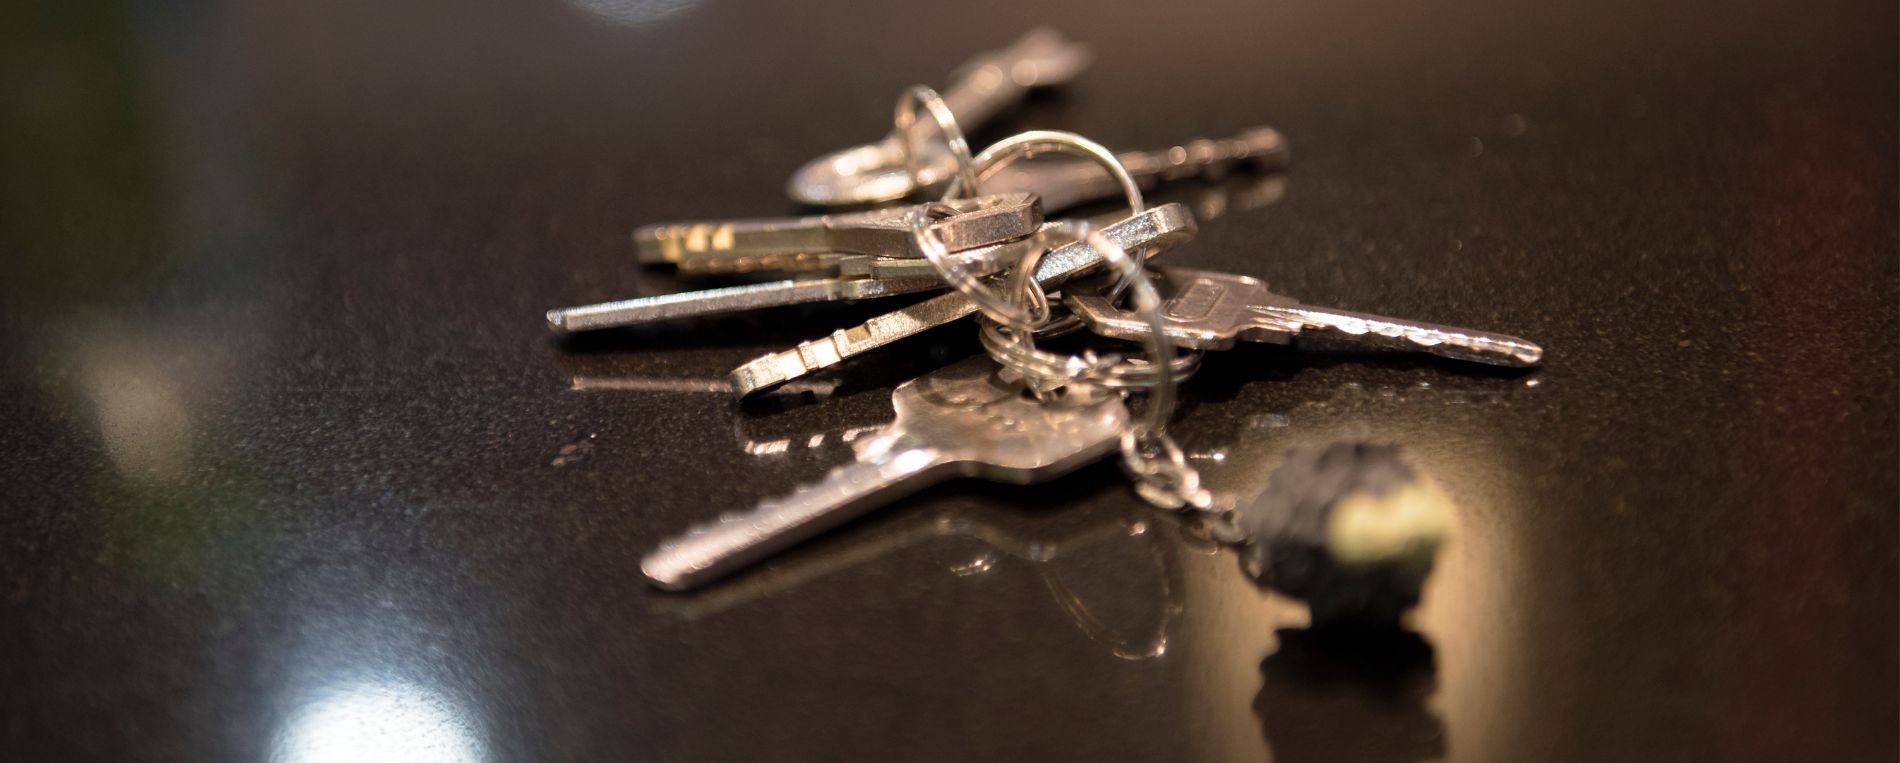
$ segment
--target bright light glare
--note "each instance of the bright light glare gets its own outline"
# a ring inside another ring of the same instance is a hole
[[[296,709],[275,747],[273,760],[283,763],[391,763],[479,762],[485,758],[485,748],[473,723],[448,698],[438,693],[407,683],[363,683],[323,691]]]

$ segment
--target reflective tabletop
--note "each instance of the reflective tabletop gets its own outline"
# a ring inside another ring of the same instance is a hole
[[[1663,4],[1625,0],[966,5],[632,0],[125,3],[76,0],[0,9],[0,725],[0,760],[48,760],[1895,760],[1900,709],[1900,401],[1896,7],[1878,2]],[[1116,149],[1146,149],[1269,123],[1289,140],[1290,169],[1157,192],[1196,211],[1201,233],[1166,262],[1251,275],[1309,302],[1509,332],[1545,346],[1541,368],[1506,372],[1406,355],[1252,345],[1209,355],[1172,430],[1217,493],[1257,494],[1289,449],[1344,440],[1391,442],[1457,505],[1454,529],[1408,631],[1348,637],[1313,632],[1300,602],[1256,588],[1235,560],[1136,497],[1112,461],[1031,488],[957,481],[900,501],[728,582],[688,596],[653,591],[639,573],[641,555],[679,529],[815,479],[890,415],[892,386],[979,350],[973,325],[942,328],[745,405],[724,388],[732,366],[878,314],[886,303],[810,306],[557,340],[541,318],[548,308],[681,290],[699,282],[635,263],[628,232],[653,221],[809,214],[783,197],[787,177],[813,156],[883,136],[897,95],[1040,23],[1092,45],[1096,61],[1070,85],[1037,94],[972,136],[978,145],[1023,128],[1073,129]]]

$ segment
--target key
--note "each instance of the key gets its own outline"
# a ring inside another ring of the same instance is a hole
[[[700,318],[766,308],[825,301],[838,301],[876,298],[946,288],[942,279],[930,276],[897,279],[877,278],[828,278],[778,281],[670,294],[552,310],[546,315],[551,331],[563,334],[639,325],[686,318]]]
[[[686,271],[724,272],[825,267],[826,255],[845,254],[922,257],[912,246],[912,218],[917,207],[904,206],[853,213],[790,218],[670,223],[645,226],[633,232],[637,259],[648,264],[671,263]],[[1037,230],[1042,223],[1040,200],[1031,193],[1015,193],[977,197],[949,202],[959,213],[933,223],[934,230],[952,252],[1024,238]]]
[[[1020,99],[1032,88],[1066,83],[1087,67],[1090,57],[1086,47],[1066,40],[1058,31],[1044,27],[1030,31],[1004,51],[982,54],[959,68],[953,83],[941,95],[963,130],[972,131]],[[920,188],[947,182],[956,170],[948,151],[940,148],[921,157],[921,177],[914,178],[904,160],[905,136],[894,132],[879,142],[832,152],[806,163],[788,180],[787,194],[797,202],[819,206],[834,206],[885,203],[905,198]],[[915,129],[935,130],[934,122],[920,118]]]
[[[749,361],[732,372],[732,386],[742,396],[750,395],[934,327],[944,325],[977,312],[979,307],[959,292],[951,292],[881,316],[855,327],[839,330],[821,339],[804,342],[793,348]],[[1194,219],[1185,207],[1172,203],[1161,205],[1102,229],[1104,234],[1134,257],[1145,257],[1190,239],[1197,229]],[[1084,240],[1061,246],[1043,257],[1034,276],[1045,289],[1100,267],[1104,259]]]
[[[1019,262],[1034,248],[1052,248],[1069,242],[1058,234],[1069,227],[1061,223],[1044,223],[1034,234],[1014,241],[951,252],[951,257],[960,263],[966,271],[976,275],[990,275]],[[942,286],[940,275],[931,262],[923,257],[892,257],[872,255],[844,255],[833,263],[838,277],[907,278],[935,278]]]
[[[695,527],[643,558],[641,568],[651,582],[664,589],[683,590],[705,584],[903,496],[957,475],[1025,485],[1053,478],[1099,458],[1115,448],[1130,423],[1128,409],[1113,391],[1079,389],[1045,402],[1026,395],[1020,383],[1002,380],[989,358],[977,356],[898,386],[893,393],[894,420],[887,428],[854,444],[857,459],[782,498],[763,500],[754,510]]]
[[[1270,292],[1265,282],[1251,277],[1182,268],[1155,268],[1164,295],[1163,315],[1168,335],[1177,345],[1193,349],[1214,350],[1230,348],[1239,340],[1289,344],[1306,330],[1368,346],[1424,352],[1444,357],[1502,366],[1529,367],[1541,361],[1542,347],[1518,337],[1342,310],[1305,306],[1297,300]],[[1078,292],[1066,294],[1064,304],[1099,335],[1139,341],[1152,329],[1144,319],[1119,309],[1101,294]]]
[[[1265,172],[1285,169],[1291,156],[1283,135],[1271,127],[1254,127],[1231,138],[1219,140],[1200,139],[1158,151],[1118,152],[1117,158],[1143,190],[1152,190],[1160,184],[1198,177],[1213,180],[1244,164]],[[990,193],[1035,192],[1041,196],[1045,213],[1052,213],[1091,202],[1121,196],[1122,190],[1112,177],[1096,163],[1075,157],[1062,156],[1020,162],[1002,167],[980,184],[983,190]]]
[[[792,279],[639,298],[552,310],[545,315],[552,331],[561,334],[633,326],[686,318],[700,318],[768,308],[826,301],[849,301],[891,296],[948,288],[928,259],[884,257],[869,255],[840,255],[835,264],[839,277]],[[974,248],[951,254],[970,272],[988,276],[1020,261],[1033,247],[1049,248],[1069,243],[1071,227],[1060,223],[1045,223],[1036,234],[1011,242]]]
[[[952,258],[960,262],[965,270],[975,275],[991,275],[1019,263],[1033,248],[1052,249],[1073,242],[1073,225],[1061,222],[1046,222],[1032,235],[1015,241],[952,252]],[[922,257],[888,257],[868,255],[847,255],[838,260],[835,265],[839,277],[866,277],[892,279],[927,278],[941,278],[933,264]],[[1120,220],[1119,216],[1110,216],[1098,224],[1107,225]]]

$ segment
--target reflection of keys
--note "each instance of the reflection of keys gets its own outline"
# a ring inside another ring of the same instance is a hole
[[[921,188],[947,182],[955,172],[955,163],[940,139],[924,146],[915,177],[904,159],[907,136],[893,132],[881,141],[841,150],[814,159],[795,172],[787,187],[788,194],[797,202],[821,206],[850,205],[891,202],[908,196]],[[1064,83],[1080,73],[1089,64],[1088,48],[1068,40],[1052,28],[1042,27],[1031,30],[1005,50],[981,54],[961,67],[941,96],[963,130],[973,130],[1024,96],[1030,88]],[[917,131],[936,131],[933,121],[921,118],[912,128]]]
[[[1163,267],[1155,268],[1166,290],[1163,317],[1167,334],[1176,344],[1193,349],[1226,349],[1239,339],[1285,344],[1306,331],[1373,347],[1419,351],[1451,358],[1503,366],[1524,367],[1539,363],[1542,348],[1526,340],[1511,336],[1355,312],[1306,306],[1291,298],[1272,293],[1260,279],[1209,271]],[[1080,290],[1065,297],[1065,304],[1098,334],[1137,341],[1153,330],[1145,319],[1116,307],[1108,297]]]
[[[654,584],[674,591],[694,587],[728,574],[892,500],[953,476],[969,476],[1022,484],[1054,478],[1112,451],[1128,424],[1128,411],[1118,395],[1081,393],[1041,402],[1025,394],[1020,384],[1002,381],[989,358],[972,358],[898,386],[892,397],[896,418],[888,428],[856,444],[857,459],[785,497],[763,501],[753,511],[694,528],[685,535],[665,543],[642,561],[642,569]]]
[[[749,395],[830,366],[898,340],[976,313],[979,307],[960,292],[953,292],[880,316],[858,326],[841,330],[821,339],[804,342],[791,349],[752,360],[732,372],[734,390],[743,395]],[[1134,257],[1145,257],[1191,238],[1197,227],[1191,214],[1180,204],[1163,204],[1104,228],[1101,232]],[[1042,258],[1035,272],[1036,280],[1046,289],[1095,269],[1104,261],[1085,239],[1057,248]]]
[[[912,226],[917,206],[901,206],[863,212],[790,218],[670,223],[645,226],[633,232],[638,260],[649,264],[672,263],[684,271],[707,272],[818,269],[829,267],[839,254],[862,254],[898,257],[922,257],[914,248]],[[1037,231],[1042,223],[1040,200],[1031,193],[1008,193],[946,202],[958,212],[935,222],[932,229],[952,252],[1020,239]]]

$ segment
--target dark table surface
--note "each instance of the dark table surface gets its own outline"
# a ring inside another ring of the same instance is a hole
[[[674,0],[527,0],[519,2],[27,2],[0,11],[0,423],[0,760],[726,759],[1413,760],[1894,760],[1899,706],[1896,364],[1896,7],[1890,3],[1344,2],[927,7]],[[938,331],[825,376],[817,392],[743,408],[716,387],[730,366],[876,313],[876,305],[788,310],[560,344],[542,326],[543,309],[683,286],[631,263],[626,231],[654,220],[791,214],[781,183],[807,157],[883,134],[895,94],[1040,21],[1094,44],[1100,60],[1077,84],[1014,111],[978,139],[1032,126],[1076,130],[1114,147],[1152,147],[1268,122],[1294,145],[1291,171],[1173,192],[1202,213],[1202,235],[1167,260],[1257,275],[1308,301],[1509,331],[1548,347],[1543,368],[1509,375],[1409,357],[1253,347],[1217,355],[1189,386],[1176,433],[1219,492],[1248,495],[1289,448],[1351,438],[1393,442],[1458,504],[1457,524],[1410,634],[1364,645],[1310,634],[1299,604],[1255,589],[1229,553],[1204,550],[1105,463],[1032,489],[961,483],[927,491],[699,597],[658,595],[638,575],[638,558],[669,532],[820,476],[851,433],[884,421],[893,384],[976,348],[969,324]]]

